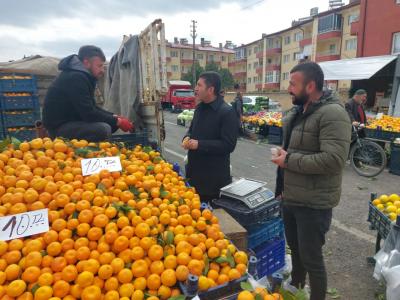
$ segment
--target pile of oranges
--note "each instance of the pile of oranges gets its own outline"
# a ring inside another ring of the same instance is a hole
[[[194,189],[186,186],[184,181],[156,151],[139,146],[131,149],[105,142],[96,144],[81,140],[70,140],[44,138],[9,146],[0,153],[0,216],[48,208],[50,231],[38,235],[7,241],[0,241],[0,299],[66,300],[81,299],[85,300],[144,299],[150,300],[167,299],[180,294],[177,282],[186,280],[189,273],[199,276],[199,290],[205,290],[241,277],[247,270],[247,254],[237,250],[224,236],[219,227],[218,220],[209,209],[200,210],[200,200]],[[82,176],[81,160],[86,157],[120,156],[122,171],[111,173],[105,170],[90,176]]]

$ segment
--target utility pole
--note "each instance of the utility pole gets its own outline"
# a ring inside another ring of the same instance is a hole
[[[195,42],[197,35],[196,30],[197,24],[196,26],[197,21],[193,20],[192,19],[191,31],[191,35],[193,42],[193,50],[192,48],[193,53],[192,70],[192,76],[193,84],[193,88],[195,88],[196,84],[196,78],[195,61]]]

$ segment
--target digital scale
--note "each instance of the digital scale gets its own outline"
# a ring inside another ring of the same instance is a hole
[[[252,209],[264,204],[274,199],[275,199],[275,194],[270,190],[266,186],[266,182],[264,182],[243,178],[242,178],[220,189],[220,198],[230,198],[238,200],[246,204],[248,208]]]

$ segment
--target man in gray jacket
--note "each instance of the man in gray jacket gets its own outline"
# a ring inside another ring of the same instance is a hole
[[[341,103],[328,92],[323,92],[324,75],[318,64],[311,62],[296,65],[291,71],[290,81],[288,90],[292,97],[292,101],[295,106],[283,120],[283,131],[284,143],[278,157],[271,160],[279,166],[278,174],[282,175],[277,183],[280,188],[276,193],[283,200],[283,217],[287,241],[292,251],[293,268],[292,273],[292,285],[298,288],[304,288],[306,275],[308,272],[311,291],[310,300],[324,300],[327,288],[327,277],[323,258],[322,249],[325,242],[325,235],[329,229],[332,217],[332,209],[339,203],[341,192],[342,175],[350,146],[351,125],[348,114]]]

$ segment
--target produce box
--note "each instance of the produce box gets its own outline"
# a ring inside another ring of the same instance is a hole
[[[397,175],[400,175],[400,144],[391,143],[391,148],[390,163],[389,168],[390,172]]]
[[[34,93],[37,91],[36,80],[36,76],[29,74],[20,74],[4,73],[0,73],[0,92],[30,92]]]
[[[13,137],[21,141],[29,141],[35,138],[36,138],[37,132],[36,134],[36,129],[32,127],[21,127],[19,128],[10,128],[6,129],[5,136]]]
[[[368,221],[370,224],[371,222],[370,229],[375,230],[377,230],[381,237],[384,239],[386,238],[390,230],[391,222],[389,218],[382,212],[373,205],[372,202],[369,202],[369,206]]]
[[[283,222],[281,218],[275,218],[262,223],[257,225],[247,226],[246,227],[248,234],[248,248],[254,248],[266,242],[274,239],[279,238],[284,239],[284,227]]]
[[[139,144],[142,145],[150,145],[150,141],[148,139],[148,134],[147,130],[142,130],[144,131],[139,131],[134,133],[117,135],[112,135],[111,139],[110,137],[110,142],[111,142],[123,145],[129,148],[135,148],[133,147]]]
[[[259,278],[270,275],[277,271],[285,266],[285,250],[286,252],[285,243],[285,239],[281,238],[277,238],[277,239],[264,243],[249,251],[254,253],[257,258],[257,264],[256,268],[257,270],[257,274]]]
[[[245,251],[248,247],[248,237],[247,239],[248,234],[247,230],[242,226],[230,215],[223,209],[215,209],[213,212],[215,216],[217,216],[220,221],[221,230],[232,242],[239,250]]]
[[[6,110],[39,110],[39,102],[38,97],[29,93],[3,93],[3,96],[0,96],[0,106],[3,111]],[[14,96],[19,94],[23,96]],[[11,96],[6,96],[9,95]]]
[[[40,119],[40,115],[39,111],[3,111],[2,113],[4,121],[3,122],[5,128],[13,127],[34,126],[36,121]]]

